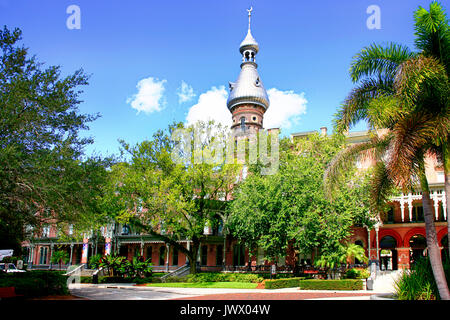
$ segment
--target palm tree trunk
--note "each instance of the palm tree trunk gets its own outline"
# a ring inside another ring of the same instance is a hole
[[[425,173],[424,163],[420,163],[420,183],[422,191],[422,199],[424,215],[426,234],[428,253],[434,276],[441,300],[450,300],[450,292],[447,284],[442,262],[437,236],[434,220],[434,218],[431,201],[427,179]]]

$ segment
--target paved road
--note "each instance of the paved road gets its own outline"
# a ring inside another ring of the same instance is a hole
[[[213,288],[209,289],[203,288],[169,288],[147,287],[135,287],[128,285],[101,285],[97,286],[89,285],[82,285],[78,288],[71,286],[70,289],[72,295],[94,300],[169,300],[173,299],[202,300],[271,300],[294,300],[317,299],[360,300],[369,300],[371,295],[376,293],[374,292],[361,291],[355,292],[311,291],[299,291],[298,288],[290,288],[273,290],[255,289],[219,289]]]
[[[87,287],[76,289],[74,288],[70,290],[71,294],[78,297],[86,298],[92,300],[163,300],[181,298],[186,298],[192,296],[189,295],[171,292],[162,292],[160,291],[131,289],[125,288],[105,288]]]

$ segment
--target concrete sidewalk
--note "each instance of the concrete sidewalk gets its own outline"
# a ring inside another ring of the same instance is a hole
[[[370,295],[362,297],[361,296],[355,297],[354,294],[381,294],[387,292],[381,292],[362,290],[349,291],[325,290],[299,290],[299,288],[267,289],[237,289],[215,288],[186,288],[164,287],[156,287],[136,286],[131,283],[127,284],[121,283],[116,284],[112,283],[110,284],[70,284],[68,289],[76,289],[81,290],[84,288],[111,289],[133,290],[142,292],[149,291],[157,293],[174,294],[186,296],[205,296],[209,295],[247,293],[249,294],[254,293],[272,295],[270,294],[291,293],[296,293],[325,294],[330,295],[337,294],[341,296],[347,292],[349,297],[325,298],[322,299],[353,300],[370,299]]]

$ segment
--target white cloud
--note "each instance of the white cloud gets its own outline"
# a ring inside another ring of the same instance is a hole
[[[208,91],[200,95],[197,103],[190,108],[186,118],[187,124],[189,125],[193,124],[199,120],[205,121],[213,120],[217,123],[220,123],[226,126],[231,126],[232,122],[231,115],[226,105],[228,94],[224,86],[220,86],[219,88],[213,87]]]
[[[270,102],[270,106],[264,116],[264,126],[266,129],[273,128],[290,129],[293,124],[295,125],[299,122],[301,115],[305,114],[307,101],[303,92],[299,94],[291,90],[287,91],[281,91],[275,88],[272,88],[267,91]]]
[[[307,101],[303,92],[299,94],[291,90],[286,91],[282,91],[275,88],[272,88],[267,91],[270,102],[270,106],[264,116],[264,129],[274,128],[289,129],[299,122],[301,115],[305,114]],[[231,126],[232,122],[231,115],[226,105],[228,94],[223,85],[218,88],[214,86],[208,91],[200,95],[197,103],[191,107],[186,118],[188,125],[192,124],[199,120],[207,121],[214,120],[226,126]]]
[[[179,96],[179,104],[190,101],[196,96],[192,87],[182,80],[181,84],[181,88],[180,86],[177,91],[177,95]]]
[[[142,111],[149,114],[149,113],[158,112],[163,109],[165,104],[165,100],[163,96],[165,89],[164,84],[168,81],[164,80],[159,80],[158,78],[148,77],[150,78],[145,78],[139,81],[137,85],[138,93],[127,99],[127,103],[132,105],[130,106],[135,109],[140,113]]]

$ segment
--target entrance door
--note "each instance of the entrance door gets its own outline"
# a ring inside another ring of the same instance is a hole
[[[398,270],[398,263],[397,252],[396,248],[397,244],[396,239],[391,236],[386,236],[381,239],[380,244],[380,270]]]

